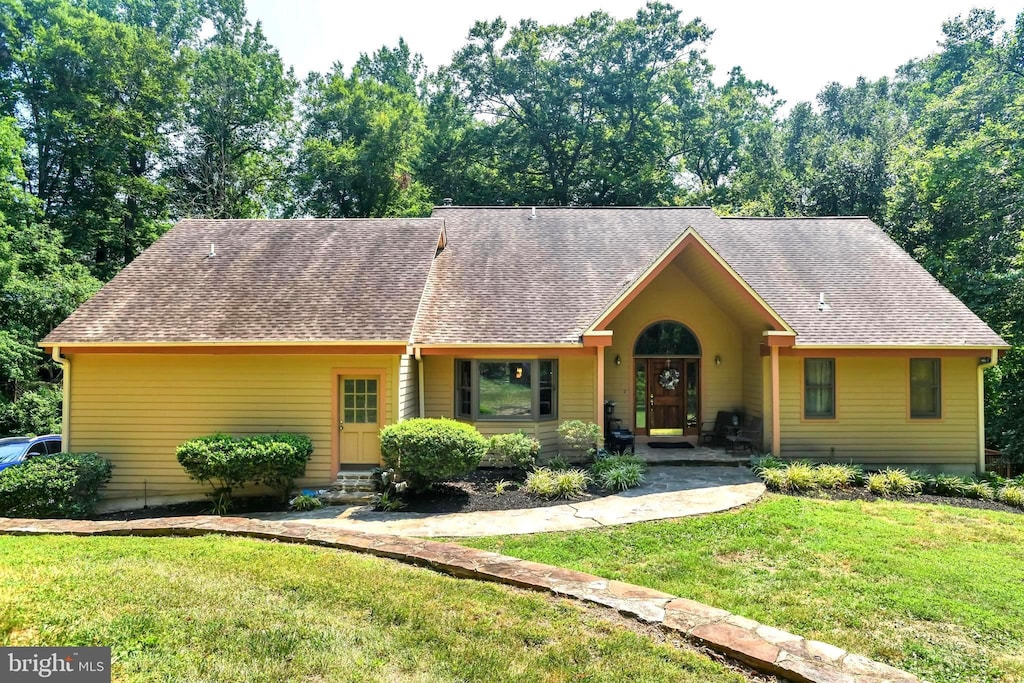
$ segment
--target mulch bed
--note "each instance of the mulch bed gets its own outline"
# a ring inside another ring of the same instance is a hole
[[[159,506],[154,506],[133,510],[95,515],[90,518],[95,520],[120,521],[126,520],[211,514],[212,501],[206,500]],[[245,497],[236,497],[233,506],[228,515],[258,512],[271,512],[286,511],[289,507],[278,498],[265,496]]]
[[[494,488],[496,483],[503,480],[521,485],[525,478],[523,471],[504,469],[479,469],[460,480],[436,485],[430,491],[405,497],[406,506],[399,512],[445,513],[520,509],[546,507],[590,500],[611,494],[592,485],[584,496],[569,501],[562,499],[545,500],[528,494],[516,487],[511,486],[502,495],[495,495]]]
[[[1017,514],[1024,514],[1024,510],[995,501],[984,500],[964,497],[948,497],[923,494],[918,496],[894,498],[876,496],[865,488],[851,488],[825,491],[794,492],[775,492],[801,497],[836,500],[860,500],[872,502],[881,500],[911,503],[921,503],[1006,512]]]

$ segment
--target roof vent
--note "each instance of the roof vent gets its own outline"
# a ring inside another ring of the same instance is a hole
[[[216,257],[216,253],[215,244],[211,243],[210,246],[210,250],[207,256],[209,258],[211,258]]]
[[[826,301],[824,292],[821,292],[819,296],[819,300],[817,308],[821,312],[827,311],[831,309],[831,305],[829,305]]]
[[[537,215],[536,206],[532,207],[531,208],[530,220],[536,220],[537,216]]]
[[[442,201],[443,206],[452,206],[453,204],[453,199],[450,197],[444,197]]]

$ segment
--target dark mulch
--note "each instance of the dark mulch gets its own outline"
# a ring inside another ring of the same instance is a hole
[[[924,494],[919,496],[895,498],[876,496],[865,488],[860,487],[856,488],[813,492],[787,493],[798,497],[821,498],[835,500],[862,500],[872,502],[882,500],[910,503],[921,503],[1007,512],[1018,514],[1024,514],[1024,510],[1019,509],[999,502],[962,497],[948,497]]]
[[[585,496],[569,501],[562,499],[546,500],[526,493],[518,488],[525,479],[525,474],[519,470],[497,469],[479,469],[460,480],[436,485],[430,491],[405,497],[406,506],[400,512],[442,513],[520,509],[552,506],[589,500],[609,495],[609,492],[591,486]],[[495,484],[501,480],[513,482],[518,486],[511,487],[500,495],[494,495]]]
[[[211,514],[211,502],[207,500],[160,506],[151,506],[140,509],[95,515],[91,518],[97,520],[121,521],[162,517],[169,517]],[[269,512],[286,511],[289,506],[278,498],[265,496],[237,497],[228,515],[258,512]]]

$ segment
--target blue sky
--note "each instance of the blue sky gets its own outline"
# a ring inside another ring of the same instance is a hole
[[[979,3],[949,0],[860,0],[855,2],[775,0],[740,2],[725,0],[693,0],[673,3],[684,10],[684,18],[699,16],[716,32],[707,53],[722,78],[733,64],[743,67],[748,76],[769,81],[789,103],[812,99],[825,84],[835,79],[849,85],[860,75],[873,79],[889,74],[910,58],[924,56],[935,49],[944,19],[967,12]],[[562,23],[600,8],[619,18],[631,15],[643,4],[640,0],[510,0],[466,2],[418,2],[391,0],[248,0],[249,19],[262,21],[269,39],[301,78],[310,70],[325,71],[337,60],[350,67],[361,52],[371,52],[385,44],[394,45],[401,35],[433,68],[448,61],[454,51],[463,45],[473,21],[501,16],[511,23],[528,16],[544,23]],[[1011,25],[1024,3],[999,0],[979,5],[993,8]]]

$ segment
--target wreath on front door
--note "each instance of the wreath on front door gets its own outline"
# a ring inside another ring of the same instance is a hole
[[[659,385],[663,388],[670,391],[675,390],[680,380],[680,370],[673,368],[666,368],[659,373],[658,378]]]

